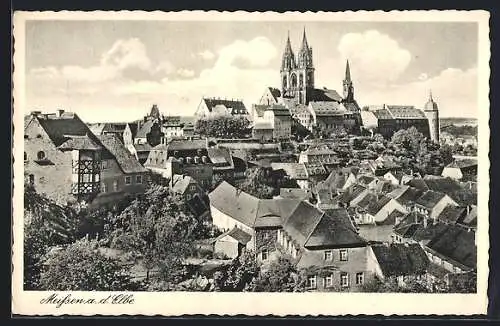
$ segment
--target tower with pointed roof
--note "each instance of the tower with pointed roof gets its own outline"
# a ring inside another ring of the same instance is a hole
[[[343,93],[344,101],[350,103],[354,102],[354,89],[351,77],[349,61],[347,59],[346,66],[345,77],[343,81]]]
[[[439,125],[439,112],[437,103],[433,100],[432,92],[430,89],[429,94],[429,98],[427,102],[424,107],[424,112],[426,116],[429,123],[429,127],[430,135],[431,140],[436,143],[439,143],[440,130]]]
[[[286,43],[285,50],[283,54],[281,70],[281,83],[282,93],[285,97],[294,98],[300,104],[307,104],[308,94],[314,87],[314,68],[312,54],[312,49],[308,44],[305,29],[304,29],[301,47],[296,58],[292,49],[289,34]]]

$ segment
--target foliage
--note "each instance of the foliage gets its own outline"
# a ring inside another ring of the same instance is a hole
[[[257,265],[255,258],[255,254],[251,251],[245,251],[228,266],[220,271],[217,271],[214,275],[214,283],[216,291],[224,291],[231,292],[248,291],[252,289],[252,283],[259,272],[259,268]]]
[[[300,123],[297,119],[293,119],[292,122],[291,129],[291,133],[295,138],[297,141],[301,141],[306,138],[306,137],[311,135],[311,131],[309,130]]]
[[[264,199],[272,199],[276,191],[273,187],[268,184],[268,173],[266,169],[258,167],[246,169],[245,175],[245,179],[237,185],[239,189],[256,197]]]
[[[409,127],[411,128],[398,130],[394,133],[391,139],[391,143],[403,149],[411,151],[415,153],[419,151],[420,145],[424,139],[424,135],[418,131],[415,127]]]
[[[171,192],[167,187],[156,185],[150,188],[145,194],[134,201],[112,223],[114,228],[112,246],[118,249],[131,250],[139,252],[143,258],[142,262],[149,277],[149,270],[155,267],[159,268],[163,280],[173,281],[184,275],[183,261],[192,251],[191,241],[210,235],[212,231],[208,224],[196,219],[184,202],[179,196]]]
[[[465,125],[461,126],[455,125],[450,125],[446,127],[446,132],[456,137],[460,137],[465,135],[468,136],[473,136],[477,135],[478,131],[478,127],[477,126]]]
[[[279,257],[279,259],[272,262],[267,270],[260,273],[252,284],[252,290],[258,292],[301,292],[305,291],[306,280],[302,273],[299,272],[290,260],[284,257]]]
[[[98,242],[94,240],[90,241],[85,239],[77,241],[63,249],[50,255],[42,271],[40,278],[40,284],[42,289],[48,290],[71,291],[75,290],[82,291],[113,291],[136,290],[137,286],[131,280],[127,270],[119,264],[117,260],[104,255],[99,251]]]
[[[196,122],[195,130],[198,134],[203,135],[208,137],[225,138],[244,138],[248,136],[249,132],[249,126],[250,122],[244,117],[221,116],[216,118],[205,118],[201,119]]]
[[[405,280],[404,284],[400,284],[395,276],[390,278],[383,280],[378,279],[380,278],[375,278],[368,282],[364,284],[361,288],[362,292],[392,293],[427,293],[431,292],[424,280],[419,280],[415,278],[412,278]]]

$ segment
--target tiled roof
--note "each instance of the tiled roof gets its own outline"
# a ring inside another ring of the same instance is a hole
[[[392,199],[386,196],[379,196],[377,201],[372,202],[368,207],[368,212],[373,215],[377,214],[377,213]]]
[[[291,178],[296,180],[300,180],[307,179],[307,172],[304,164],[300,163],[271,163],[271,167],[273,171],[282,170]]]
[[[443,233],[443,232],[447,230],[448,226],[446,224],[439,222],[435,223],[429,222],[426,227],[421,226],[421,227],[416,230],[412,237],[415,241],[429,241]]]
[[[69,112],[64,112],[59,118],[55,114],[47,115],[42,114],[37,116],[38,121],[56,147],[69,140],[69,136],[88,136],[93,142],[99,143],[99,141],[96,137],[90,130],[86,124],[82,122],[76,114]]]
[[[422,225],[415,223],[411,224],[408,224],[400,226],[395,227],[394,232],[395,233],[405,238],[413,238],[413,236],[417,231],[418,229],[423,227]]]
[[[427,244],[427,247],[439,255],[449,258],[463,265],[472,269],[476,269],[477,263],[477,250],[475,244],[475,232],[465,230],[459,226],[449,225],[444,233],[438,235]]]
[[[137,131],[135,138],[146,138],[148,133],[152,132],[151,131],[151,129],[154,123],[154,120],[150,119],[148,119],[148,120],[141,124]]]
[[[324,212],[318,209],[310,204],[306,202],[300,202],[300,203],[293,213],[288,217],[283,226],[284,229],[288,234],[295,242],[298,247],[303,247],[307,240],[309,236],[315,228],[321,219],[324,214]]]
[[[473,206],[470,211],[469,214],[466,215],[461,223],[468,226],[475,226],[477,223],[477,206]]]
[[[402,194],[398,196],[395,200],[402,205],[410,205],[416,202],[418,198],[420,198],[424,191],[411,187],[406,187],[406,189]]]
[[[147,171],[136,159],[125,147],[116,135],[112,134],[107,135],[102,135],[98,136],[101,142],[104,146],[116,159],[119,165],[124,173],[142,173]]]
[[[234,166],[231,154],[229,149],[225,148],[208,148],[207,150],[208,156],[211,162],[217,165],[223,164],[231,167]]]
[[[305,200],[309,199],[311,195],[310,191],[301,189],[302,188],[280,188],[280,197],[284,198],[288,198],[301,200]]]
[[[309,102],[309,105],[316,115],[342,115],[347,113],[347,112],[342,106],[340,103],[333,101],[320,101],[316,102]]]
[[[182,150],[189,150],[206,149],[207,147],[207,140],[205,139],[197,139],[189,140],[177,139],[173,139],[173,140],[169,142],[167,146],[169,151]]]
[[[412,180],[408,182],[408,185],[419,189],[426,190],[432,190],[445,193],[447,194],[451,193],[455,191],[461,190],[460,184],[456,181],[450,178],[438,177],[434,177],[430,178],[426,177],[422,179],[418,178]]]
[[[326,187],[336,189],[342,189],[345,185],[349,177],[349,172],[344,169],[340,169],[338,170],[333,170],[327,178],[322,182],[321,183],[320,187]]]
[[[377,222],[375,223],[378,225],[393,225],[393,227],[396,223],[396,220],[401,219],[405,216],[405,214],[397,210],[393,210],[383,221]]]
[[[100,144],[93,140],[87,135],[83,136],[69,136],[67,141],[60,145],[58,148],[62,150],[68,149],[69,150],[75,149],[80,150],[92,150],[94,151],[99,150],[103,148]]]
[[[342,101],[342,97],[340,96],[336,90],[329,89],[325,88],[321,89],[316,89],[316,88],[311,90],[311,91],[307,93],[307,97],[308,102],[315,101],[333,101],[340,102]]]
[[[254,226],[257,228],[283,226],[283,221],[288,218],[299,204],[301,200],[290,198],[279,198],[275,199],[260,199]]]
[[[357,102],[355,101],[353,102],[346,102],[343,104],[346,109],[351,112],[359,112],[360,110],[360,108]]]
[[[445,195],[446,194],[438,192],[430,190],[429,190],[425,192],[424,192],[422,196],[419,197],[416,201],[416,203],[432,210]]]
[[[92,124],[88,124],[89,129],[96,135],[98,135],[102,134],[106,125],[106,123],[90,123]]]
[[[425,252],[419,244],[393,244],[389,245],[382,244],[378,245],[372,245],[372,249],[383,273],[385,277],[398,276],[421,275],[426,273],[428,266],[430,262]]]
[[[372,111],[373,115],[375,115],[376,118],[382,120],[389,119],[393,119],[393,118],[389,111],[385,109],[379,109],[381,110]]]
[[[371,176],[363,175],[358,178],[358,182],[363,185],[367,185],[371,183],[374,179],[375,181],[375,177]]]
[[[210,204],[221,212],[250,227],[253,227],[255,222],[257,212],[259,204],[259,199],[234,187],[225,181],[224,181],[209,194]]]
[[[305,243],[305,247],[317,247],[340,248],[363,246],[366,244],[366,240],[359,236],[359,235],[355,229],[345,208],[329,210],[329,214],[324,214],[321,219],[312,232]]]
[[[467,211],[465,207],[457,207],[450,205],[446,206],[443,211],[439,214],[438,219],[444,222],[449,223],[456,223],[464,217]]]
[[[212,112],[215,107],[219,106],[223,106],[229,109],[231,109],[231,114],[248,114],[248,112],[243,102],[239,100],[218,99],[216,98],[203,98],[203,100],[208,108],[209,112]]]
[[[180,194],[184,194],[185,192],[188,188],[190,184],[197,184],[197,182],[191,177],[187,175],[178,175],[176,174],[172,176],[172,179],[169,184],[172,190],[176,193]]]
[[[151,151],[152,147],[153,148],[150,144],[146,143],[144,144],[135,144],[133,145],[136,151],[139,152],[146,152]]]
[[[234,239],[238,241],[240,244],[245,245],[251,240],[252,236],[243,230],[236,227],[234,227],[234,228],[220,235],[216,240],[218,240],[227,236],[229,236]]]
[[[307,173],[309,177],[316,176],[326,176],[328,172],[327,171],[324,165],[320,163],[311,163],[307,162],[309,163],[304,163]]]
[[[366,190],[366,188],[361,185],[356,184],[351,187],[346,191],[341,194],[337,197],[337,201],[341,203],[348,203],[350,202],[361,194],[362,192]]]
[[[394,119],[426,119],[424,112],[412,106],[387,105],[386,108]]]
[[[282,105],[271,105],[265,110],[268,111],[273,111],[273,114],[276,116],[291,116],[290,110],[284,106]]]
[[[276,101],[279,97],[281,97],[281,91],[279,89],[271,87],[268,87],[269,91]]]

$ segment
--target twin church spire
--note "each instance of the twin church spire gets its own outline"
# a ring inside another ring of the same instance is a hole
[[[296,57],[292,47],[289,32],[287,38],[285,48],[282,59],[281,71],[282,87],[282,92],[285,97],[295,98],[298,104],[308,104],[309,100],[314,92],[314,82],[315,78],[314,74],[315,70],[313,62],[313,56],[312,49],[308,44],[306,32],[304,27],[301,46]],[[343,82],[343,93],[344,101],[349,102],[354,102],[354,90],[350,72],[349,62],[347,61],[345,78]]]

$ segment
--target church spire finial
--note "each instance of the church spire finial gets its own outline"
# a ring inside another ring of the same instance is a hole
[[[429,89],[429,101],[433,102],[431,101],[433,101],[432,90],[433,89]]]
[[[351,82],[351,78],[350,69],[349,61],[347,58],[346,66],[345,77],[345,81],[347,82]]]
[[[303,33],[302,46],[302,50],[307,50],[305,51],[309,50],[309,48],[307,40],[305,25],[303,28]]]

